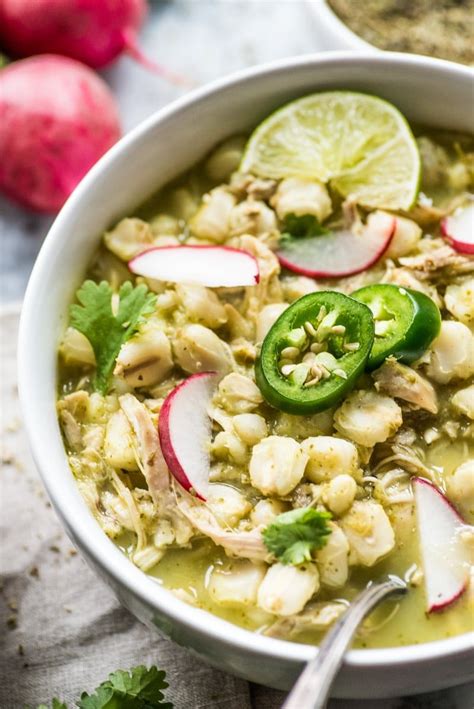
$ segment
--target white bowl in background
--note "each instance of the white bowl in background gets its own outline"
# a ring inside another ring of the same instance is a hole
[[[53,224],[34,267],[24,301],[19,338],[19,385],[25,424],[37,466],[55,508],[74,543],[101,577],[113,588],[123,604],[152,629],[163,632],[178,643],[193,650],[212,665],[258,683],[288,689],[304,664],[316,652],[311,646],[260,636],[184,603],[134,566],[104,534],[82,500],[67,462],[56,415],[56,355],[58,340],[67,320],[68,307],[103,231],[137,206],[155,190],[193,164],[220,140],[255,125],[273,109],[294,98],[320,89],[347,88],[375,93],[395,103],[413,122],[465,131],[472,129],[472,73],[467,67],[413,55],[372,52],[365,54],[347,52],[301,57],[247,70],[193,92],[150,117],[113,147],[82,181]],[[464,682],[473,677],[473,633],[421,645],[382,649],[350,650],[338,678],[334,693],[340,697],[383,697],[433,690]]]
[[[382,51],[364,40],[350,29],[338,16],[332,9],[326,0],[307,0],[307,5],[314,19],[315,46],[321,51],[340,50],[349,50],[365,52],[373,51],[375,52]]]

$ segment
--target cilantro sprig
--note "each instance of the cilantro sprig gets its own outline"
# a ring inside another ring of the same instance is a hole
[[[165,697],[163,691],[169,686],[165,679],[165,672],[159,670],[154,666],[147,668],[143,665],[132,668],[129,672],[121,670],[109,674],[108,679],[96,688],[92,696],[84,692],[75,705],[80,709],[173,709],[172,703],[164,701]],[[51,709],[68,709],[67,705],[57,699],[52,699]],[[36,709],[50,709],[47,705],[41,704]]]
[[[145,317],[154,311],[156,296],[149,292],[146,286],[142,284],[135,287],[128,281],[121,286],[118,294],[119,298],[118,311],[114,314],[112,307],[113,290],[105,280],[99,284],[87,279],[76,293],[79,304],[73,304],[70,309],[71,325],[82,333],[89,341],[95,354],[96,370],[93,382],[94,390],[106,395],[114,365],[122,344],[134,334]]]
[[[322,512],[309,507],[305,507],[280,514],[273,521],[262,533],[264,542],[269,551],[283,564],[299,565],[312,559],[312,552],[321,548],[326,544],[328,536],[331,532],[328,522],[331,518],[331,514],[327,512]]]

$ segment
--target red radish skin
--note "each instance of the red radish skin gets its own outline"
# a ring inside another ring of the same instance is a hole
[[[67,198],[82,178],[102,155],[119,139],[121,132],[117,108],[114,97],[103,80],[87,67],[69,58],[52,55],[43,55],[15,62],[0,71],[0,172],[0,190],[19,203],[37,211],[52,212],[59,210]]]
[[[281,265],[291,271],[303,275],[314,278],[340,278],[356,274],[365,271],[377,262],[383,255],[389,246],[396,229],[396,218],[381,212],[375,212],[370,215],[367,223],[363,228],[363,232],[359,234],[354,233],[349,229],[331,234],[314,237],[297,239],[291,244],[278,251],[277,255]],[[333,246],[332,253],[323,254],[320,249],[327,245]],[[307,266],[309,260],[313,261],[314,265]],[[318,256],[322,257],[318,264]]]
[[[73,58],[97,69],[109,65],[125,52],[142,65],[173,83],[190,84],[183,77],[176,75],[147,58],[138,47],[137,34],[147,14],[147,0],[0,0],[0,46],[12,57],[19,58],[46,53],[52,53]]]
[[[443,219],[441,223],[441,231],[443,235],[453,248],[459,252],[469,254],[474,254],[474,204],[471,203],[466,207],[459,209],[451,215]]]
[[[415,496],[422,561],[425,578],[425,586],[427,594],[427,612],[431,613],[443,611],[461,597],[467,588],[468,574],[462,570],[467,563],[467,555],[458,536],[458,530],[467,525],[456,509],[440,490],[429,481],[423,478],[413,478],[413,485]],[[439,539],[440,530],[444,536]],[[452,587],[447,590],[448,584]]]
[[[209,482],[210,466],[208,447],[211,437],[211,422],[207,410],[218,380],[217,372],[203,372],[192,375],[174,389],[166,398],[160,411],[158,429],[161,448],[167,465],[172,475],[185,490],[192,493],[205,502]]]
[[[147,8],[145,0],[0,0],[0,43],[7,53],[15,57],[25,57],[38,54],[53,53],[71,57],[94,68],[100,68],[114,61],[128,46],[130,39],[134,39],[145,18]]]
[[[148,249],[135,257],[127,264],[132,273],[157,280],[187,284],[200,285],[210,287],[235,287],[255,285],[259,283],[259,267],[255,257],[245,251],[231,247],[224,246],[196,245],[180,245],[182,246],[158,247]]]
[[[437,604],[435,603],[430,606],[427,611],[429,613],[438,613],[444,611],[448,607],[454,603],[460,598],[462,597],[466,590],[467,584],[459,588],[458,592],[450,598],[448,602],[444,602]]]

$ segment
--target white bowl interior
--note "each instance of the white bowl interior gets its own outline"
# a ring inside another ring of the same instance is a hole
[[[35,458],[52,501],[74,540],[119,589],[126,589],[129,598],[165,614],[174,623],[211,638],[228,638],[229,645],[270,658],[275,657],[294,662],[308,659],[314,650],[310,647],[257,636],[183,604],[132,565],[103,534],[80,497],[67,463],[55,414],[56,350],[58,339],[65,323],[68,305],[104,229],[135,208],[155,190],[193,164],[224,137],[251,127],[272,110],[294,97],[329,88],[357,89],[382,96],[396,104],[410,121],[465,131],[472,129],[472,84],[469,70],[446,62],[405,55],[337,53],[301,58],[247,71],[193,93],[152,117],[127,136],[100,161],[76,190],[54,223],[35,266],[25,298],[19,344],[20,391],[25,421]],[[467,646],[466,635],[426,645],[383,650],[351,651],[347,661],[353,668],[418,661],[464,651]]]

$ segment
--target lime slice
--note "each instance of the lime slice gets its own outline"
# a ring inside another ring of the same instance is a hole
[[[273,113],[256,128],[248,141],[240,169],[259,176],[277,179],[294,176],[313,178],[329,183],[345,197],[351,195],[358,203],[367,207],[393,209],[409,209],[416,199],[420,177],[420,158],[414,137],[405,118],[393,105],[377,97],[349,91],[332,91],[310,95],[292,102]]]

